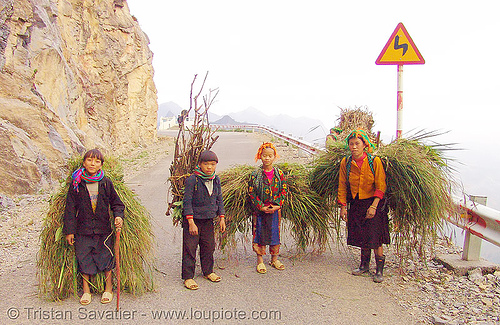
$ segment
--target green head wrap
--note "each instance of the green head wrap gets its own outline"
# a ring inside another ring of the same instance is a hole
[[[363,143],[367,145],[367,150],[370,154],[376,148],[370,140],[367,134],[364,130],[358,129],[360,130],[356,130],[352,131],[346,139],[346,148],[349,148],[349,140],[356,137],[362,139]]]

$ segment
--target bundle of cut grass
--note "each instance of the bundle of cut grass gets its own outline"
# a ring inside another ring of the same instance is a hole
[[[375,154],[381,158],[386,171],[387,197],[393,224],[393,240],[399,252],[410,257],[416,252],[420,257],[425,257],[424,245],[435,239],[445,217],[453,213],[453,203],[450,195],[452,182],[448,160],[444,156],[444,150],[450,149],[450,145],[441,145],[437,144],[425,145],[423,141],[438,134],[434,132],[421,132],[407,139],[400,139],[388,145],[381,146]],[[341,159],[350,154],[344,143],[336,143],[314,161],[314,169],[311,174],[311,183],[314,190],[321,195],[327,197],[330,203],[334,204],[337,197],[339,168]],[[335,214],[335,224],[340,225],[339,215]]]
[[[222,236],[220,242],[223,248],[227,244],[228,240],[237,232],[245,233],[251,230],[251,219],[249,219],[252,214],[252,210],[248,190],[248,184],[251,172],[253,171],[255,167],[248,165],[237,165],[218,174],[221,180],[221,185],[224,205],[226,218],[226,232],[220,236]]]
[[[288,221],[291,228],[291,232],[299,248],[305,250],[307,246],[314,246],[320,250],[325,249],[330,234],[329,217],[331,213],[330,205],[326,204],[323,198],[310,188],[308,180],[309,170],[303,165],[292,163],[276,164],[286,175],[288,190],[282,209],[282,217]],[[220,174],[222,190],[226,214],[226,232],[221,235],[220,243],[223,247],[227,244],[237,231],[245,233],[251,230],[251,223],[252,209],[248,193],[248,182],[251,174],[255,167],[247,165],[240,165],[224,171]]]
[[[111,179],[120,198],[125,205],[124,218],[124,224],[122,230],[120,244],[120,266],[121,286],[122,290],[135,294],[140,294],[153,289],[153,260],[152,247],[154,238],[151,230],[150,213],[137,201],[136,196],[123,181],[123,171],[118,161],[111,157],[107,157],[103,167],[106,176]],[[51,199],[49,208],[40,237],[40,249],[37,263],[39,274],[39,291],[41,295],[52,300],[61,300],[72,294],[76,295],[81,286],[81,278],[78,273],[74,247],[67,244],[63,231],[63,218],[67,193],[71,179],[71,173],[62,185],[59,191]],[[91,289],[98,293],[103,293],[105,283],[104,274],[101,273],[91,279]],[[68,162],[68,168],[72,173],[76,169],[81,167],[81,157],[77,157]]]
[[[348,108],[345,109],[341,108],[338,127],[343,130],[339,137],[339,141],[344,141],[347,136],[354,130],[359,129],[365,130],[370,137],[373,138],[375,137],[372,130],[374,123],[373,115],[368,109],[367,107],[355,107],[354,109]]]

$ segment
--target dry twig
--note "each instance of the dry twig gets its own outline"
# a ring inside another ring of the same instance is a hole
[[[195,75],[191,84],[190,99],[190,109],[186,112],[185,117],[189,118],[189,113],[194,112],[193,126],[188,127],[185,123],[185,118],[181,119],[179,130],[175,145],[174,156],[170,169],[170,191],[172,201],[168,203],[167,215],[171,215],[171,209],[174,210],[172,214],[174,224],[177,224],[180,219],[182,208],[181,204],[184,192],[184,183],[186,178],[192,173],[198,162],[198,158],[202,151],[210,149],[219,137],[213,134],[218,130],[215,128],[211,128],[208,117],[208,111],[215,100],[219,92],[218,88],[214,89],[209,89],[209,93],[202,97],[202,103],[200,103],[200,97],[202,93],[208,76],[208,71],[198,92],[194,96],[194,91],[197,75]]]

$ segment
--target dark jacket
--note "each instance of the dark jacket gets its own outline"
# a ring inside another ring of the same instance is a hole
[[[70,184],[67,197],[64,218],[64,234],[79,234],[83,235],[100,234],[108,234],[112,231],[110,220],[109,209],[113,212],[114,217],[124,217],[124,205],[118,196],[110,179],[105,177],[99,182],[97,203],[95,213],[93,211],[88,190],[84,181],[80,182],[78,186],[78,192],[74,189],[73,184]]]
[[[196,219],[211,219],[217,216],[224,215],[224,208],[220,180],[220,179],[217,175],[213,181],[213,191],[211,196],[209,195],[208,190],[203,183],[203,179],[193,174],[186,179],[185,184],[185,191],[183,201],[183,216],[192,215]]]

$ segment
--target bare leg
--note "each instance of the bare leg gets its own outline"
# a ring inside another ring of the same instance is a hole
[[[90,276],[87,274],[82,274],[83,279],[83,283],[82,285],[84,294],[85,293],[90,293],[90,288],[89,284]]]
[[[106,280],[105,285],[105,291],[108,292],[112,292],[112,281],[111,270],[104,272]]]
[[[259,254],[257,254],[257,264],[263,263],[263,256]]]
[[[80,299],[80,303],[83,305],[87,305],[90,304],[91,300],[90,287],[89,285],[90,275],[82,273],[83,282],[82,284],[83,290],[83,294]]]
[[[276,244],[278,245],[271,245],[270,244],[269,249],[271,256],[271,263],[277,262],[279,254],[280,244]]]

